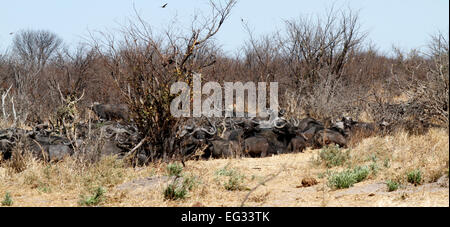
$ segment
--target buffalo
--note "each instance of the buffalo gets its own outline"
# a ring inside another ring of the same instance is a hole
[[[370,123],[354,121],[352,118],[348,117],[343,117],[342,120],[334,124],[342,131],[346,138],[355,137],[355,136],[359,138],[365,138],[373,135],[381,130],[384,130],[385,128],[388,124],[384,121],[377,125],[376,123]]]
[[[69,146],[71,145],[59,144],[51,144],[43,142],[37,142],[35,139],[29,148],[32,153],[36,158],[47,161],[54,162],[60,161],[64,159],[64,158],[72,155],[73,153],[73,149]]]
[[[289,143],[287,150],[291,153],[303,152],[307,145],[305,137],[301,136],[297,136],[293,138],[292,138],[290,142]]]
[[[211,149],[210,153],[213,158],[233,158],[238,157],[241,155],[240,148],[240,144],[236,141],[229,141],[222,139],[216,139],[211,141],[210,140],[210,144],[209,149]]]
[[[129,110],[127,105],[123,104],[100,104],[96,102],[92,105],[92,109],[97,116],[102,120],[107,120],[109,121],[114,120],[118,120],[129,121]]]
[[[336,144],[340,146],[341,147],[346,147],[347,145],[347,141],[345,137],[340,133],[337,131],[329,129],[325,129],[318,131],[314,136],[314,148],[320,148],[324,146],[326,146],[330,144]]]
[[[269,143],[266,138],[259,136],[254,136],[256,137],[251,137],[244,140],[244,152],[252,157],[265,157],[268,155],[269,151]]]
[[[312,146],[314,143],[314,137],[317,133],[325,128],[323,124],[320,122],[310,117],[308,117],[299,121],[294,119],[293,126],[296,127],[298,133],[301,133],[301,136],[304,137],[308,146]]]

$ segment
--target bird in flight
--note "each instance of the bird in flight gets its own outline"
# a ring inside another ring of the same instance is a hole
[[[11,35],[15,33],[11,32],[8,34]]]
[[[161,8],[165,8],[166,7],[168,3],[166,3],[162,6],[161,7]]]

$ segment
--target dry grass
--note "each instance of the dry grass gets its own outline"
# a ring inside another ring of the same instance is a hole
[[[449,206],[449,188],[440,188],[429,184],[448,172],[449,149],[448,134],[445,130],[434,129],[424,135],[420,136],[409,136],[402,132],[393,136],[368,138],[363,140],[352,149],[345,165],[328,168],[323,165],[316,165],[311,162],[317,155],[317,150],[306,149],[305,153],[280,155],[264,158],[220,159],[204,161],[188,161],[182,173],[191,176],[195,176],[197,182],[184,199],[175,201],[165,200],[162,192],[167,184],[163,182],[154,187],[144,186],[129,187],[125,189],[117,187],[123,183],[154,176],[165,176],[167,163],[156,163],[147,167],[135,168],[125,167],[122,162],[112,157],[105,158],[96,164],[86,165],[72,158],[56,164],[45,164],[26,157],[26,169],[19,173],[10,170],[5,162],[0,169],[0,200],[8,191],[14,202],[13,206],[77,206],[81,195],[90,195],[95,187],[103,187],[106,192],[100,206],[191,206],[199,203],[205,206],[239,206],[247,194],[249,190],[284,168],[282,172],[272,180],[257,188],[249,197],[244,206]],[[334,172],[361,165],[371,166],[377,171],[372,171],[368,178],[348,189],[333,190],[328,187],[326,178],[318,178],[326,172]],[[217,171],[225,168],[240,173],[243,180],[240,190],[228,190],[223,186],[229,177],[217,174]],[[390,179],[400,181],[404,186],[393,192],[387,192],[387,186],[372,195],[367,190]],[[406,182],[406,173],[419,168],[423,174],[424,184],[416,187]],[[318,184],[310,187],[298,187],[304,177],[317,178]]]
[[[386,160],[388,160],[390,168],[384,168],[376,179],[383,180],[389,178],[395,178],[403,182],[406,180],[405,176],[407,172],[416,169],[421,169],[424,174],[424,178],[425,182],[433,182],[448,170],[449,150],[448,132],[444,129],[433,129],[424,135],[416,136],[410,136],[404,132],[398,132],[395,136],[377,137],[368,138],[364,140],[355,147],[356,152],[352,160],[353,163],[363,163],[369,165],[374,163],[373,158],[380,167],[384,167]]]

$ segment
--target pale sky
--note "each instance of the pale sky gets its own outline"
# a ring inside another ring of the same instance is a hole
[[[255,35],[269,33],[278,29],[283,29],[283,21],[305,15],[323,14],[333,3],[337,6],[348,7],[360,11],[361,27],[369,33],[368,39],[382,51],[389,52],[393,44],[405,50],[424,47],[430,35],[440,30],[448,34],[449,22],[449,0],[443,0],[334,0],[319,0],[315,1],[307,0],[239,0],[230,17],[216,37],[218,42],[227,53],[231,53],[243,45],[248,36],[244,30],[241,21],[242,17],[254,31]],[[200,12],[207,15],[209,11],[208,0],[74,0],[0,0],[0,52],[10,46],[13,35],[8,34],[23,29],[47,29],[59,35],[67,45],[74,46],[86,36],[88,30],[102,30],[119,28],[118,24],[122,24],[129,18],[133,17],[133,2],[138,12],[153,26],[157,28],[164,28],[176,17],[181,27],[188,27],[192,17]],[[160,8],[164,3],[168,3],[167,8]]]

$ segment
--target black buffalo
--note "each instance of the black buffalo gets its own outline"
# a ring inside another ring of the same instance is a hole
[[[259,136],[253,136],[255,137],[251,137],[244,140],[244,152],[252,157],[266,157],[269,153],[269,143],[266,138]]]
[[[325,129],[318,131],[314,136],[314,148],[319,148],[332,144],[336,144],[340,146],[341,147],[346,147],[347,145],[347,141],[345,137],[340,133],[337,131],[330,129]]]
[[[287,147],[288,152],[292,153],[303,152],[307,145],[307,140],[302,136],[297,136],[293,138],[292,138],[290,142],[289,141],[288,149]]]
[[[123,104],[104,104],[94,103],[92,107],[92,109],[100,119],[105,120],[120,120],[129,121],[129,110],[127,105]]]

